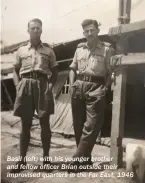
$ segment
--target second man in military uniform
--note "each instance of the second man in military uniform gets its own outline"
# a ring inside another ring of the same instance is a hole
[[[70,91],[71,95],[72,109],[73,123],[76,141],[77,149],[73,156],[74,157],[88,157],[88,162],[83,162],[87,164],[91,164],[91,154],[98,135],[100,131],[103,124],[104,113],[105,107],[105,95],[108,88],[110,84],[111,73],[112,71],[110,65],[110,59],[114,52],[113,48],[107,43],[101,42],[98,37],[99,29],[97,20],[88,19],[83,21],[82,26],[84,35],[87,41],[84,43],[80,43],[77,47],[73,60],[72,64],[70,66]],[[71,164],[78,164],[75,161]]]

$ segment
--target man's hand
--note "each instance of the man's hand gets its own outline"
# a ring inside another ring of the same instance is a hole
[[[73,91],[72,90],[72,85],[69,85],[69,92],[71,96],[72,94]]]
[[[106,93],[109,89],[109,88],[105,86],[104,88],[105,92]]]
[[[73,89],[72,87],[76,79],[76,72],[74,70],[70,70],[69,76],[70,86],[69,87],[69,91],[70,95],[72,95]]]
[[[19,69],[14,68],[13,75],[13,80],[16,88],[17,90],[17,87],[20,81],[19,70]]]
[[[18,90],[18,86],[20,81],[16,84],[15,85],[16,90]]]
[[[53,87],[52,83],[49,83],[48,88],[49,86],[49,91],[52,92]]]
[[[52,75],[49,79],[48,77],[48,88],[49,92],[52,92],[52,90],[56,82],[58,74],[58,70],[57,67],[54,67],[51,69]]]

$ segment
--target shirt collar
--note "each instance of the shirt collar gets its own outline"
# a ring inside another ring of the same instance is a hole
[[[32,45],[30,41],[29,40],[27,47],[28,45],[28,49],[31,49],[32,47]],[[42,47],[43,47],[43,43],[41,41],[40,43],[37,47],[37,48]]]
[[[101,47],[102,45],[100,40],[99,39],[95,47],[96,48],[101,49]],[[87,48],[89,49],[87,41],[83,46],[84,49]]]

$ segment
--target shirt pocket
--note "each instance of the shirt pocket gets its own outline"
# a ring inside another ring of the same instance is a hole
[[[32,55],[30,54],[26,55],[22,55],[21,57],[22,67],[26,67],[27,66],[32,65]]]
[[[82,56],[78,56],[77,58],[78,66],[78,70],[82,71],[86,69],[88,65],[87,59]]]
[[[51,66],[50,65],[50,56],[46,54],[42,53],[40,53],[40,57],[38,59],[38,64],[44,68]]]
[[[101,71],[105,69],[105,67],[104,56],[102,55],[94,55],[96,56],[92,57],[90,65],[90,68],[95,71],[101,70],[99,71]]]

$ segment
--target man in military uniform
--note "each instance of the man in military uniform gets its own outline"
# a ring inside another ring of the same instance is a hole
[[[87,157],[87,161],[83,163],[92,164],[91,159],[91,153],[99,133],[103,124],[103,120],[105,107],[105,95],[108,88],[111,82],[111,67],[109,63],[114,51],[110,44],[101,42],[98,37],[99,30],[97,21],[95,20],[88,19],[83,21],[82,26],[84,33],[84,35],[87,41],[86,43],[80,43],[77,47],[73,60],[72,64],[70,66],[70,91],[72,99],[72,109],[73,123],[76,141],[77,149],[73,157]],[[76,164],[80,162],[75,161],[71,164]]]
[[[14,115],[21,117],[21,123],[22,129],[20,135],[20,151],[21,161],[17,162],[18,168],[13,171],[17,172],[21,171],[21,165],[26,165],[26,155],[30,138],[30,131],[32,124],[33,115],[35,110],[37,111],[40,122],[41,130],[41,136],[43,151],[43,157],[46,159],[43,161],[43,165],[51,163],[48,161],[49,157],[49,153],[51,137],[51,132],[50,128],[49,119],[50,115],[54,113],[54,102],[53,98],[52,89],[56,81],[57,75],[57,66],[55,54],[48,44],[42,43],[40,38],[42,31],[42,21],[39,19],[32,19],[28,24],[28,32],[30,36],[30,40],[27,45],[23,45],[18,49],[16,57],[16,61],[14,64],[14,77],[13,77],[16,88],[17,94],[14,107]]]

